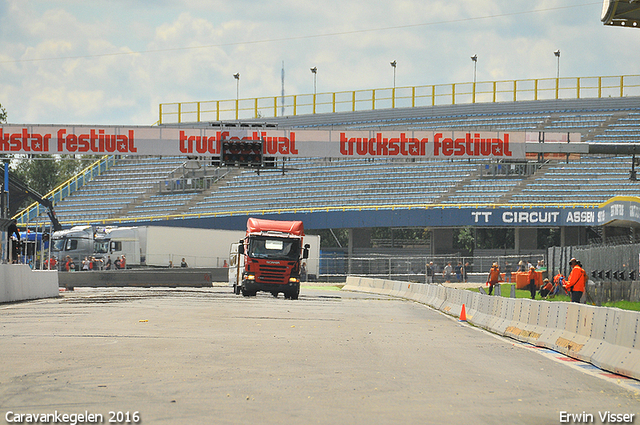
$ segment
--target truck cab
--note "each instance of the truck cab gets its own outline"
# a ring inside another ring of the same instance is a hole
[[[68,256],[73,260],[77,268],[85,257],[94,257],[101,259],[106,252],[106,248],[108,245],[104,229],[91,226],[77,226],[70,229],[57,231],[52,234],[52,254],[57,257],[59,267],[64,267],[66,257]]]
[[[309,245],[303,246],[303,239],[304,233],[302,221],[278,221],[248,218],[246,237],[238,243],[234,253],[236,246],[232,245],[229,274],[230,280],[234,286],[234,293],[246,296],[255,296],[258,291],[268,292],[277,297],[279,293],[283,293],[285,298],[298,299],[300,288],[300,282],[301,260],[309,257]]]

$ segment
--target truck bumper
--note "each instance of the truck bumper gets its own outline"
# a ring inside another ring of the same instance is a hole
[[[255,293],[260,291],[265,292],[269,292],[273,294],[283,293],[285,297],[292,295],[297,298],[300,288],[300,282],[289,282],[285,284],[275,284],[271,283],[267,284],[263,283],[258,283],[252,280],[243,280],[242,285],[242,292],[246,295],[255,295]]]

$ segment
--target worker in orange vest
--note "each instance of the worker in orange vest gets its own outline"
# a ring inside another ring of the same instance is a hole
[[[572,269],[566,283],[565,288],[567,291],[571,291],[572,302],[580,303],[580,301],[585,290],[587,279],[586,273],[582,267],[579,261],[574,258],[572,258],[569,263]]]
[[[501,280],[500,277],[500,270],[499,266],[497,262],[494,262],[491,268],[489,273],[487,282],[489,285],[489,295],[492,295],[493,289],[495,285],[498,285]]]
[[[546,299],[547,299],[548,296],[552,296],[552,291],[554,287],[554,286],[547,277],[543,280],[543,284],[539,291],[540,293],[541,298]]]

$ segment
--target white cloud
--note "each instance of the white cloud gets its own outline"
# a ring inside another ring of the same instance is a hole
[[[308,68],[318,66],[318,92],[343,91],[391,87],[393,74],[389,62],[397,59],[397,86],[404,86],[469,82],[472,78],[471,54],[478,53],[478,80],[543,78],[555,76],[556,64],[552,51],[561,49],[561,75],[572,76],[635,74],[640,65],[637,49],[640,30],[603,27],[599,21],[600,5],[531,13],[519,13],[533,8],[544,10],[558,7],[559,1],[543,0],[534,4],[524,0],[443,1],[383,0],[378,2],[289,0],[276,2],[185,0],[181,2],[106,0],[93,2],[65,0],[0,0],[0,102],[6,107],[11,122],[62,123],[151,124],[157,120],[159,102],[235,99],[236,87],[233,73],[240,72],[240,97],[272,97],[280,95],[281,62],[286,61],[286,94],[309,94],[313,89],[313,77]],[[580,5],[569,0],[559,5]]]

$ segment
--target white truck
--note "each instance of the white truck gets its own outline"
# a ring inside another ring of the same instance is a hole
[[[78,265],[86,257],[95,257],[106,262],[108,255],[114,263],[116,257],[125,256],[127,267],[149,266],[154,267],[167,267],[172,263],[174,267],[179,267],[183,258],[189,267],[224,267],[228,257],[228,246],[244,237],[244,231],[153,226],[119,227],[78,226],[70,229],[54,232],[53,237],[52,253],[62,263],[68,254]]]

